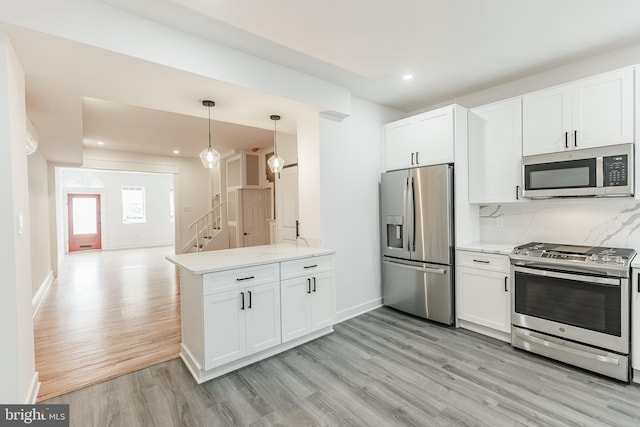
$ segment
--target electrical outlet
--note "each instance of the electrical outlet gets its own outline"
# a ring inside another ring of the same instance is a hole
[[[496,216],[496,227],[503,227],[503,218],[502,216],[498,216],[497,218]]]

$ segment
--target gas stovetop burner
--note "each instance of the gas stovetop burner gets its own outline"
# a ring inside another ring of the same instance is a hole
[[[605,270],[614,267],[628,268],[637,251],[630,249],[622,248],[600,247],[569,245],[548,243],[532,242],[514,248],[510,258],[524,261],[547,260],[552,260],[554,264],[561,264],[565,261],[567,265],[588,265],[594,267],[602,266]]]

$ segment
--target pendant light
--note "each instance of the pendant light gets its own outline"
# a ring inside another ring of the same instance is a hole
[[[211,107],[215,106],[215,102],[210,100],[203,100],[202,105],[208,108],[208,117],[209,121],[208,130],[208,147],[201,152],[199,156],[205,168],[211,169],[218,165],[219,160],[221,156],[219,152],[213,149],[211,142],[211,120],[210,113]]]
[[[274,152],[272,157],[267,162],[270,169],[273,173],[277,173],[281,172],[285,164],[284,158],[278,156],[277,150],[276,129],[276,122],[281,119],[279,115],[271,115],[270,117],[274,122]]]

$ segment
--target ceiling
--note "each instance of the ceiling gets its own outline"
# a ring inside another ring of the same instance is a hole
[[[295,69],[345,87],[358,97],[409,112],[610,50],[640,42],[640,0],[393,0],[324,0],[320,2],[293,0],[100,0],[105,3],[171,27]],[[245,148],[268,146],[272,141],[270,113],[283,116],[277,130],[295,134],[297,115],[311,107],[108,51],[0,23],[0,30],[9,34],[26,73],[28,113],[37,130],[48,160],[81,163],[81,148],[102,139],[104,147],[160,154],[179,149],[182,155],[193,157],[206,145],[207,111],[200,100],[210,98],[218,104],[211,110],[214,146]],[[413,80],[401,79],[407,73],[413,74]]]

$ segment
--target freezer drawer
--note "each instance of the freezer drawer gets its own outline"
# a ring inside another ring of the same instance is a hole
[[[383,304],[414,315],[449,325],[453,324],[453,283],[452,270],[450,266],[432,264],[392,259],[384,257],[382,268]]]

